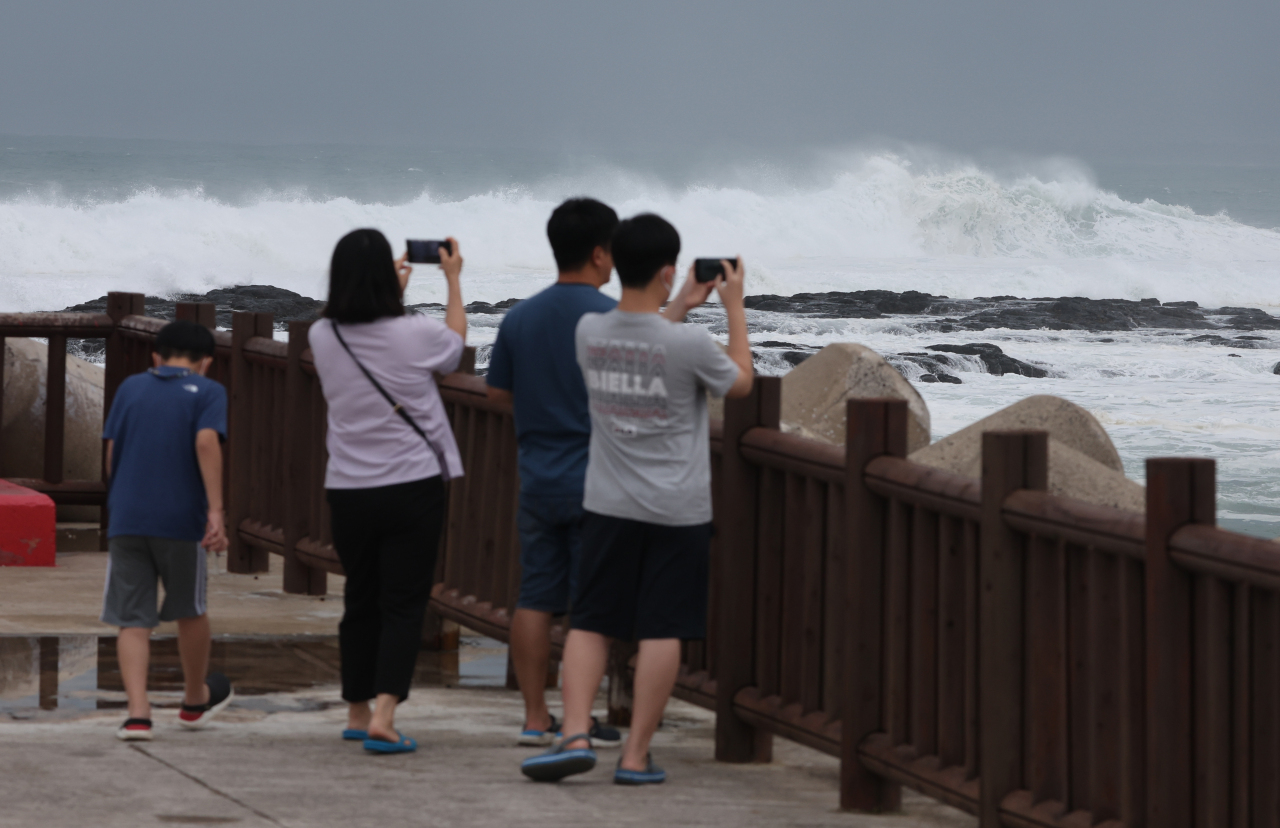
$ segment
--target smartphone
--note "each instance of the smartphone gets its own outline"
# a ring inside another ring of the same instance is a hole
[[[721,259],[711,258],[697,258],[695,262],[694,272],[696,282],[703,283],[716,281],[726,274]],[[736,257],[724,257],[729,262],[736,262]]]
[[[443,248],[447,253],[452,254],[452,247],[450,241],[426,240],[407,240],[408,262],[413,263],[440,263],[440,249]]]

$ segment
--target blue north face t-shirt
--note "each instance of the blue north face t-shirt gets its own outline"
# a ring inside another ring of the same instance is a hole
[[[582,495],[591,430],[587,392],[575,351],[575,329],[582,315],[589,312],[604,313],[613,309],[617,302],[587,284],[557,283],[513,307],[503,319],[492,352],[486,383],[513,393],[514,419],[518,442],[519,472],[522,492],[560,496]]]
[[[110,537],[135,535],[199,541],[204,537],[208,506],[195,448],[196,434],[203,429],[213,429],[225,440],[227,399],[225,389],[219,383],[182,368],[165,366],[128,377],[117,390],[105,425],[103,437],[113,441],[108,500]]]

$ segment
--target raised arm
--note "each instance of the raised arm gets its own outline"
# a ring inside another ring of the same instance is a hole
[[[447,251],[442,247],[440,251],[440,268],[444,273],[447,283],[447,294],[445,324],[452,330],[459,334],[465,344],[467,333],[467,323],[460,285],[460,278],[463,262],[458,241],[452,237],[448,237],[452,251]]]
[[[725,309],[728,325],[728,355],[739,367],[738,377],[725,396],[731,398],[745,397],[751,392],[754,379],[754,367],[748,337],[744,305],[744,271],[741,256],[734,262],[724,261],[726,277],[718,284],[718,291]]]

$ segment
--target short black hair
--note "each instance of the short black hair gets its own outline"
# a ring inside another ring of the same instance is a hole
[[[390,244],[382,233],[375,229],[358,229],[347,234],[336,245],[331,261],[328,298],[322,316],[344,323],[370,322],[383,317],[403,316],[405,312],[401,291]]]
[[[659,216],[647,212],[620,222],[613,236],[612,251],[614,262],[620,281],[625,288],[645,288],[663,267],[675,264],[681,248],[680,237],[674,226]]]
[[[177,357],[196,362],[204,358],[213,356],[215,352],[215,340],[211,331],[203,326],[189,320],[178,320],[166,324],[158,333],[154,343],[154,350],[165,360]]]
[[[617,214],[612,208],[594,199],[582,197],[566,200],[554,210],[547,224],[547,233],[559,271],[564,272],[577,271],[589,261],[596,247],[603,247],[608,250],[615,230],[619,223]]]

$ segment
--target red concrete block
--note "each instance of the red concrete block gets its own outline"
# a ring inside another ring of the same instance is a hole
[[[0,566],[54,566],[56,545],[56,509],[51,497],[0,479]]]

